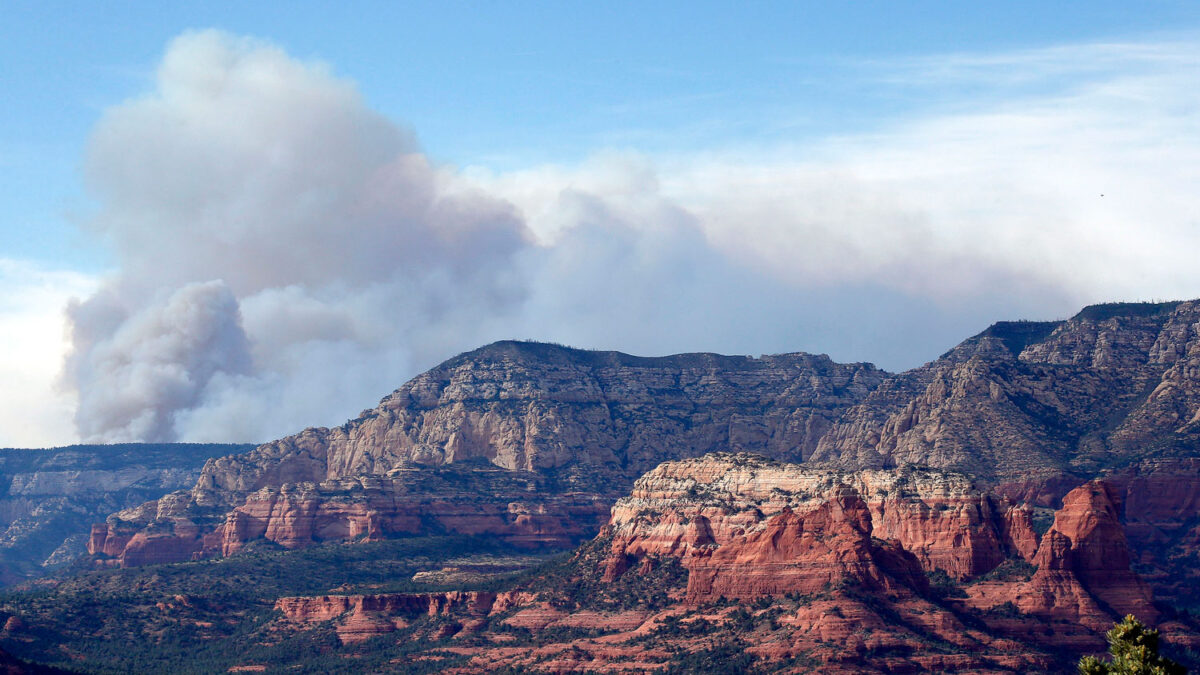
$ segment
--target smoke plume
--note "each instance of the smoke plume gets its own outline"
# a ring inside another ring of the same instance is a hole
[[[1182,60],[1142,54],[1138,67],[1156,74],[1121,72],[1046,96],[994,102],[986,109],[905,122],[870,137],[833,139],[771,150],[651,157],[632,152],[602,154],[573,167],[541,166],[503,173],[438,166],[423,154],[410,131],[370,110],[354,86],[319,63],[299,62],[268,43],[210,31],[184,34],[169,44],[151,93],[108,110],[94,132],[85,167],[100,210],[85,224],[115,251],[119,272],[69,311],[72,345],[64,380],[78,394],[77,429],[84,440],[265,440],[314,424],[337,424],[438,360],[498,338],[533,338],[647,354],[705,350],[733,353],[825,352],[840,360],[871,360],[893,369],[915,366],[999,318],[1059,318],[1088,301],[1195,296],[1200,274],[1191,259],[1200,237],[1189,217],[1199,210],[1200,136],[1192,110],[1200,87]],[[940,60],[932,70],[987,79],[993,71],[1047,67],[1060,79],[1071,52],[962,63]],[[1079,63],[1130,64],[1080,48]]]
[[[437,169],[417,150],[412,134],[369,110],[353,86],[332,76],[323,65],[299,63],[271,45],[211,31],[181,35],[168,47],[152,94],[110,109],[96,129],[87,158],[87,177],[103,209],[88,223],[116,252],[121,271],[100,292],[69,309],[74,348],[65,374],[79,396],[76,426],[86,440],[257,439],[350,413],[397,385],[396,379],[410,370],[411,344],[431,337],[429,326],[451,332],[505,310],[524,294],[512,258],[527,246],[525,226],[509,204],[468,189],[451,189],[456,177]]]

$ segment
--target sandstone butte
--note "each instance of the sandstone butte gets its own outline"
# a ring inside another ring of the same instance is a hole
[[[613,649],[639,637],[653,636],[673,616],[699,612],[719,628],[735,620],[726,600],[774,614],[772,627],[730,627],[756,633],[751,651],[769,662],[803,657],[822,661],[835,672],[1000,671],[1007,668],[1052,668],[1054,649],[1097,650],[1103,646],[1102,633],[1118,616],[1130,613],[1159,626],[1177,644],[1200,646],[1200,633],[1178,621],[1161,621],[1149,588],[1133,571],[1118,511],[1119,489],[1104,481],[1088,482],[1067,493],[1050,529],[1040,538],[1031,526],[1027,510],[955,473],[915,468],[845,472],[774,462],[753,455],[717,453],[702,458],[665,463],[638,480],[630,495],[618,501],[599,539],[607,555],[576,570],[613,585],[628,575],[647,574],[668,559],[678,560],[687,571],[687,582],[668,607],[610,612],[562,605],[538,579],[507,592],[333,596],[280,599],[277,606],[291,630],[331,621],[343,642],[352,643],[406,628],[420,616],[444,616],[431,639],[473,637],[466,673],[503,665],[552,671],[566,665],[546,655],[588,653],[588,669],[658,668],[666,661],[654,651],[670,644],[677,651],[706,646],[664,635],[641,650]],[[585,626],[601,633],[588,639],[548,639],[537,654],[512,651],[488,620],[539,630]],[[939,571],[963,581],[961,598],[942,597],[930,587],[929,574]],[[983,575],[1014,559],[1036,564],[1033,575],[988,579]]]
[[[866,364],[838,364],[821,355],[789,354],[756,358],[695,354],[648,358],[507,341],[461,355],[410,381],[373,408],[338,428],[308,430],[240,454],[208,461],[194,487],[116,514],[94,528],[89,548],[101,564],[134,565],[234,553],[251,540],[264,538],[292,548],[329,540],[386,537],[420,532],[432,522],[445,531],[490,534],[533,545],[561,544],[595,535],[620,495],[654,500],[636,477],[683,469],[677,461],[719,451],[750,452],[800,465],[786,470],[822,488],[781,487],[790,497],[763,495],[760,505],[727,513],[662,510],[664,520],[629,537],[621,518],[630,501],[617,501],[606,531],[628,549],[607,561],[609,578],[619,578],[640,554],[677,556],[689,569],[689,600],[760,593],[766,586],[814,588],[844,577],[884,595],[925,592],[915,570],[939,570],[970,588],[963,606],[1013,615],[990,622],[988,635],[1020,635],[1027,621],[1078,620],[1087,630],[1053,625],[1054,641],[1095,644],[1095,630],[1115,606],[1146,607],[1149,595],[1177,606],[1195,605],[1200,479],[1200,302],[1095,305],[1062,322],[999,322],[927,365],[894,376]],[[979,578],[1015,559],[1038,567],[1024,585]],[[778,561],[770,574],[754,572],[759,558]],[[1037,524],[1056,511],[1054,527],[1039,537]],[[1085,507],[1076,491],[1097,477]],[[688,471],[730,472],[703,462]],[[925,496],[914,500],[892,496],[902,490]],[[720,539],[740,531],[738,547]],[[1070,520],[1070,509],[1093,515]]]

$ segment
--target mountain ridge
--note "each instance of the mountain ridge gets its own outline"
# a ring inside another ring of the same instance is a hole
[[[729,659],[765,671],[886,672],[932,670],[967,673],[1060,670],[1103,646],[1102,631],[1125,610],[1159,626],[1178,649],[1200,649],[1200,548],[1200,301],[1093,305],[1060,322],[996,322],[928,364],[898,374],[803,353],[759,357],[688,354],[651,358],[505,340],[457,356],[403,384],[371,410],[339,427],[308,429],[237,455],[209,459],[192,487],[114,514],[91,531],[92,565],[89,580],[134,579],[151,597],[122,601],[171,630],[221,635],[273,664],[296,663],[290,644],[316,644],[322,665],[369,657],[374,667],[471,673],[506,668],[552,671],[616,668],[689,670]],[[372,584],[309,580],[287,596],[255,594],[253,603],[205,596],[185,575],[258,561],[336,560],[350,551],[407,550],[411,542],[430,557],[395,567],[412,576]],[[450,588],[422,586],[418,579],[481,578],[437,553],[438,541],[470,538],[539,555],[578,545],[568,560],[539,567],[518,578]],[[22,614],[20,599],[2,605],[17,623],[0,634],[21,656],[47,655],[30,623],[49,622],[76,644],[126,664],[54,616],[61,606],[52,593],[39,598],[40,613]],[[222,606],[259,607],[236,628],[216,628]],[[115,635],[139,635],[144,623],[94,617]],[[261,666],[208,651],[220,669]],[[152,595],[174,583],[202,594]],[[68,579],[69,597],[88,597]]]
[[[648,357],[523,341],[501,341],[458,355],[414,378],[355,419],[335,428],[315,428],[259,446],[248,454],[209,460],[192,490],[115,516],[107,526],[114,531],[182,527],[193,541],[182,549],[190,555],[217,549],[198,540],[224,526],[218,521],[261,489],[307,483],[319,484],[359,475],[379,475],[410,466],[440,466],[478,459],[515,472],[579,474],[570,485],[610,500],[657,463],[717,451],[745,451],[848,470],[916,465],[963,472],[1049,507],[1078,482],[1149,457],[1200,447],[1200,421],[1183,430],[1167,428],[1172,414],[1200,415],[1200,379],[1187,364],[1200,361],[1200,302],[1114,303],[1088,306],[1069,319],[1053,322],[998,322],[966,340],[937,360],[895,375],[866,363],[838,364],[825,355],[794,353],[756,357],[701,353]],[[242,529],[257,532],[278,529],[264,524]],[[100,549],[121,560],[110,542]],[[305,540],[280,533],[280,540]]]

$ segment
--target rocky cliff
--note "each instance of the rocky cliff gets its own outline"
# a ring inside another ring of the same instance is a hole
[[[997,324],[928,365],[890,379],[842,417],[818,443],[812,461],[847,468],[884,467],[912,464],[961,471],[995,484],[1008,484],[1005,493],[1050,507],[1074,484],[1147,457],[1195,455],[1200,443],[1200,301],[1167,303],[1097,305],[1063,322],[1007,322]]]
[[[0,449],[0,586],[35,577],[84,554],[91,524],[113,512],[140,504],[196,482],[205,461],[215,456],[244,451],[252,446],[220,444],[126,444],[103,446],[73,446],[49,449]]]
[[[124,566],[170,562],[237,553],[248,541],[265,540],[289,549],[326,541],[358,539],[369,540],[416,534],[447,533],[469,535],[492,535],[516,545],[566,547],[591,536],[605,522],[613,495],[596,490],[576,491],[535,472],[504,470],[487,463],[466,462],[440,467],[407,467],[394,469],[384,476],[364,476],[262,488],[247,496],[236,508],[207,519],[183,508],[164,514],[163,501],[150,502],[93,527],[88,548],[103,561]]]
[[[1117,493],[1113,486],[1097,481],[1076,488],[1065,497],[1063,506],[1055,515],[1054,525],[1046,534],[1033,561],[1038,569],[1029,582],[1016,591],[1015,603],[1023,612],[1067,619],[1084,624],[1099,632],[1111,626],[1113,613],[1119,616],[1133,614],[1146,623],[1155,624],[1159,618],[1149,588],[1130,568],[1130,557],[1123,528],[1118,518]]]
[[[696,354],[651,359],[532,343],[502,342],[456,357],[406,384],[360,417],[336,429],[310,429],[241,454],[210,460],[192,488],[120,513],[95,530],[89,550],[123,566],[237,552],[248,540],[267,539],[289,548],[337,538],[382,537],[428,531],[483,532],[556,545],[594,532],[604,507],[660,462],[737,449],[813,466],[813,482],[841,472],[872,516],[872,536],[897,542],[924,567],[963,581],[1013,556],[1032,562],[1038,547],[1033,521],[1046,520],[1068,490],[1104,475],[1133,510],[1118,517],[1128,524],[1134,565],[1163,596],[1189,606],[1197,600],[1189,550],[1200,538],[1188,515],[1200,483],[1200,421],[1200,302],[1096,305],[1063,322],[1000,322],[921,368],[893,376],[865,364],[835,364],[825,357],[796,354],[751,358]],[[721,534],[722,515],[701,513],[678,533],[658,533],[685,551]],[[936,473],[941,501],[905,500],[892,495]],[[809,528],[793,503],[763,494],[763,515],[793,511],[779,527]],[[442,485],[446,480],[488,485],[473,491]]]
[[[459,356],[413,379],[356,419],[337,429],[315,429],[262,447],[247,455],[215,461],[206,468],[198,490],[244,491],[281,483],[383,473],[402,464],[436,465],[480,457],[509,470],[548,470],[579,463],[598,466],[630,481],[662,461],[724,448],[800,460],[814,450],[819,439],[846,408],[859,402],[888,375],[868,364],[838,364],[823,356],[788,354],[758,358],[695,354],[645,359],[614,352],[593,352],[537,343],[501,342]]]
[[[608,580],[651,567],[646,561],[676,556],[689,572],[685,602],[702,605],[733,597],[744,601],[850,593],[848,599],[874,598],[895,613],[920,613],[923,637],[953,642],[946,629],[959,625],[968,635],[964,615],[975,614],[974,649],[987,652],[1011,637],[1044,648],[1094,649],[1101,644],[1101,635],[1117,618],[1130,613],[1151,624],[1161,621],[1149,587],[1131,568],[1131,558],[1120,516],[1121,487],[1102,481],[1088,482],[1067,493],[1050,529],[1041,538],[1029,527],[1028,510],[1009,504],[1008,499],[955,473],[909,468],[845,473],[767,461],[753,456],[721,454],[665,464],[638,481],[632,494],[618,502],[606,532],[612,537],[611,556],[604,564]],[[957,591],[939,599],[927,580],[940,572],[958,581]],[[1194,644],[1198,638],[1193,628],[1172,622],[1165,629],[1183,644]],[[1036,570],[1028,579],[999,573],[1002,564],[1029,562]],[[912,619],[895,626],[890,640],[911,646]]]
[[[615,554],[636,556],[648,554],[678,556],[686,562],[703,559],[735,540],[779,528],[808,531],[803,524],[813,513],[822,527],[834,527],[815,539],[825,542],[841,534],[865,547],[871,538],[895,541],[926,571],[941,570],[953,578],[964,579],[988,572],[1009,556],[1033,558],[1038,537],[1031,528],[1028,511],[977,487],[966,475],[911,467],[892,470],[839,471],[771,461],[754,455],[716,453],[702,458],[665,463],[637,481],[630,496],[619,500],[613,508],[610,527]]]
[[[466,660],[460,673],[508,666],[532,671],[659,669],[722,645],[767,669],[842,672],[951,672],[1058,671],[1083,652],[1102,649],[1104,630],[1126,612],[1160,626],[1174,644],[1195,646],[1200,637],[1189,624],[1162,620],[1148,587],[1134,571],[1119,514],[1122,488],[1104,481],[1087,482],[1068,493],[1045,536],[1032,531],[1027,510],[958,473],[911,468],[846,472],[778,462],[742,453],[720,453],[662,464],[638,480],[630,495],[618,500],[602,533],[563,568],[543,571],[503,592],[330,596],[279,600],[285,630],[303,630],[329,623],[345,645],[398,631],[404,640],[449,640]],[[507,647],[516,629],[531,646]]]
[[[350,595],[280,598],[275,607],[288,622],[305,627],[331,621],[335,622],[337,635],[343,643],[355,643],[405,627],[414,619],[424,616],[434,617],[445,616],[474,623],[468,628],[478,628],[486,618],[504,613],[513,608],[527,604],[533,600],[531,594],[519,592],[504,592],[452,591],[443,593]],[[453,628],[451,635],[465,628],[461,623],[450,624]]]
[[[384,496],[363,497],[355,486],[360,477],[378,477],[386,483],[381,492],[415,494],[422,479],[410,467],[468,466],[500,468],[542,486],[513,503],[500,493],[483,511],[514,508],[549,509],[559,495],[577,493],[612,503],[640,474],[665,460],[731,448],[802,460],[843,411],[862,400],[888,375],[868,364],[838,364],[821,355],[789,354],[757,358],[694,354],[644,359],[614,352],[592,352],[536,343],[500,342],[460,356],[417,377],[348,424],[334,429],[312,429],[259,447],[248,453],[208,461],[193,489],[118,514],[99,528],[90,548],[124,563],[186,559],[200,551],[237,550],[239,533],[247,538],[263,536],[289,546],[311,540],[308,529],[320,530],[325,537],[361,535],[369,511],[382,532],[410,532],[415,501]],[[440,522],[453,516],[428,510],[442,507],[436,501],[420,512]],[[317,497],[331,504],[357,503],[358,516],[339,506],[319,507]],[[122,552],[122,541],[139,547],[139,551]],[[582,520],[591,527],[595,516]]]

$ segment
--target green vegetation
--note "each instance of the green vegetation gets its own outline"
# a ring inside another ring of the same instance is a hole
[[[1141,623],[1132,615],[1128,615],[1106,633],[1111,660],[1103,661],[1093,656],[1086,656],[1079,660],[1078,672],[1082,675],[1183,675],[1188,671],[1183,666],[1159,654],[1159,636],[1157,630],[1149,629]]]
[[[966,593],[957,582],[944,571],[940,569],[925,573],[930,585],[930,589],[937,598],[963,598],[967,596]]]
[[[1036,566],[1021,558],[1013,557],[1004,560],[996,567],[990,571],[971,580],[968,584],[990,581],[1028,581],[1037,570]]]
[[[731,640],[709,649],[677,655],[669,663],[665,673],[672,675],[688,673],[708,673],[718,675],[722,674],[737,675],[764,672],[756,666],[756,657],[746,651],[747,644],[741,640]]]
[[[994,323],[977,336],[998,338],[1014,356],[1018,355],[1029,345],[1042,341],[1064,322],[1058,321],[1002,321]]]
[[[105,445],[76,445],[44,449],[22,449],[6,448],[0,449],[0,474],[7,475],[40,471],[91,470],[113,470],[135,465],[156,468],[200,467],[206,459],[247,452],[256,446],[248,444],[171,443],[122,443]],[[0,488],[8,490],[8,481],[0,481]]]
[[[494,538],[443,536],[327,545],[292,551],[261,543],[229,558],[120,570],[90,571],[0,594],[0,623],[15,614],[25,626],[19,639],[7,639],[0,646],[23,659],[88,673],[158,672],[186,673],[219,672],[240,664],[255,663],[288,668],[290,672],[362,672],[397,669],[407,672],[436,672],[448,662],[423,660],[397,668],[409,655],[429,650],[443,617],[427,617],[409,627],[416,640],[374,640],[352,648],[341,646],[329,625],[299,632],[280,631],[273,606],[279,596],[492,589],[510,585],[517,573],[548,558],[505,545]],[[412,580],[415,573],[446,567],[471,568],[487,571],[466,582],[460,574],[454,583],[438,583],[439,575],[420,575],[433,583]]]
[[[1092,305],[1083,308],[1073,319],[1085,319],[1095,321],[1103,321],[1118,317],[1149,317],[1165,315],[1172,312],[1182,301],[1168,301],[1166,302],[1117,302]]]
[[[611,582],[603,582],[604,562],[610,554],[611,537],[599,537],[580,546],[574,555],[559,560],[530,572],[528,578],[518,581],[514,587],[528,586],[547,595],[552,605],[564,610],[589,609],[600,611],[617,611],[629,609],[662,609],[673,603],[671,592],[681,595],[687,583],[688,573],[676,557],[651,557],[647,559],[649,569],[644,573],[627,572]],[[628,559],[629,566],[641,565],[643,561]]]

